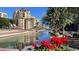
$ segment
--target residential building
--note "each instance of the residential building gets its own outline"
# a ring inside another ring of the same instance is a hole
[[[35,26],[36,22],[35,24],[36,20],[34,16],[31,16],[31,14],[29,10],[16,10],[14,13],[13,20],[14,18],[17,28],[28,30],[26,29],[31,29]]]

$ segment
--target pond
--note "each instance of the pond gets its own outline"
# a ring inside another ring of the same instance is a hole
[[[21,50],[22,49],[26,46],[27,46],[31,45],[34,41],[35,38],[36,40],[36,36],[38,36],[38,40],[35,42],[38,44],[40,44],[41,40],[44,39],[48,41],[49,41],[49,37],[50,39],[48,31],[44,30],[42,31],[35,32],[29,31],[27,33],[15,35],[6,37],[2,37],[2,39],[0,36],[0,48],[6,48],[19,49]]]
[[[49,30],[46,30],[38,32],[37,36],[38,34],[38,39],[37,37],[38,41],[37,39],[35,43],[40,45],[42,40],[46,40],[46,41],[50,42],[50,35],[48,31]]]
[[[38,33],[36,35],[35,31],[34,33],[30,32],[23,34],[16,35],[12,36],[4,37],[0,38],[0,48],[8,48],[17,49],[21,50],[22,49],[26,46],[27,46],[31,45],[34,41],[34,39],[37,35],[38,36],[38,41],[37,39],[35,43],[40,45],[41,44],[41,40],[48,40],[46,41],[50,42],[50,35],[48,31],[46,30],[43,31],[36,32]],[[66,45],[66,46],[70,46],[68,47],[79,49],[79,41],[73,41],[75,40],[71,41],[73,40],[69,41]]]
[[[0,38],[0,48],[8,48],[17,49],[21,49],[25,47],[23,46],[27,46],[32,44],[33,42],[32,33],[28,33],[30,32],[27,33],[16,35],[5,37]]]

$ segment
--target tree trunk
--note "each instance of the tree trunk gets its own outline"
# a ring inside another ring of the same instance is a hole
[[[64,34],[64,26],[65,28],[64,23],[64,19],[62,19],[63,21],[63,36]]]
[[[63,36],[64,34],[64,25],[63,27]]]

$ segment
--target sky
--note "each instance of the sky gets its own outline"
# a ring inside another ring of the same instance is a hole
[[[12,18],[13,16],[14,11],[16,11],[18,9],[26,9],[30,10],[32,16],[34,16],[38,19],[40,20],[41,19],[44,14],[45,16],[46,10],[47,12],[47,7],[0,7],[0,12],[7,12],[8,16],[8,18]]]

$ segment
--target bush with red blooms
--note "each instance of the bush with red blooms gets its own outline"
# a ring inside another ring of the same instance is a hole
[[[42,40],[41,42],[43,46],[44,46],[48,47],[49,45],[49,44],[46,40]]]
[[[68,38],[66,37],[61,37],[63,38],[57,37],[52,37],[51,40],[51,42],[55,43],[58,47],[62,47],[60,46],[63,45],[63,44],[68,42]]]
[[[42,40],[41,42],[41,46],[39,48],[37,44],[32,44],[33,47],[38,47],[39,50],[43,51],[54,50],[62,47],[62,45],[68,42],[68,38],[66,37],[61,37],[63,38],[57,37],[54,37],[50,38],[51,42],[45,41],[47,40]]]
[[[40,47],[38,45],[33,43],[32,46],[35,47]]]
[[[68,42],[68,38],[67,37],[63,37],[62,40],[63,43],[67,43]]]
[[[50,49],[54,49],[55,47],[55,46],[51,44],[47,47]]]

